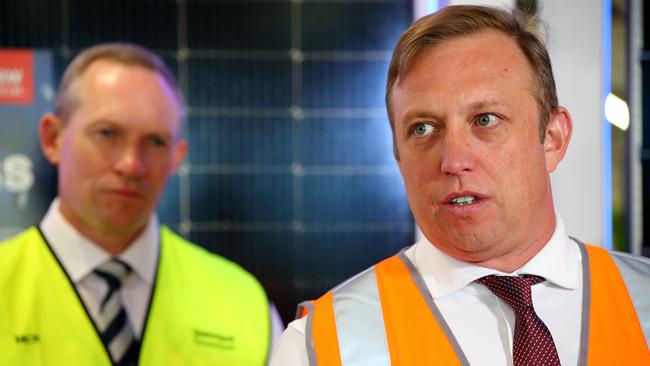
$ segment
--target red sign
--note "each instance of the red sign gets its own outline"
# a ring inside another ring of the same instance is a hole
[[[31,50],[0,50],[0,104],[31,104],[33,101],[34,90],[33,71],[33,57]]]

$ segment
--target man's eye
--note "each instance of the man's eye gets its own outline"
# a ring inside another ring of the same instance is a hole
[[[434,128],[431,124],[427,123],[422,123],[415,126],[415,127],[413,131],[416,136],[425,136],[434,132]]]
[[[106,128],[102,128],[97,131],[98,135],[104,138],[111,138],[115,136],[115,131],[111,129]]]
[[[150,142],[153,146],[162,147],[167,146],[168,144],[168,143],[165,139],[158,137],[152,137],[150,138]]]
[[[487,114],[482,114],[478,116],[477,121],[478,125],[484,127],[488,126],[494,122],[497,118],[497,116],[493,114],[489,113],[485,113]]]

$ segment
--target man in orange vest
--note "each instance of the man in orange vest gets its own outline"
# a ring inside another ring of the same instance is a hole
[[[272,359],[272,365],[482,365],[521,365],[650,364],[648,345],[650,327],[650,260],[591,247],[569,237],[553,204],[550,176],[565,155],[572,133],[572,121],[568,110],[558,104],[550,60],[543,42],[532,32],[533,20],[495,8],[475,6],[451,6],[417,21],[404,33],[395,48],[388,74],[386,101],[394,139],[394,150],[414,216],[426,239],[341,284],[317,300],[301,304],[299,316],[284,333]]]

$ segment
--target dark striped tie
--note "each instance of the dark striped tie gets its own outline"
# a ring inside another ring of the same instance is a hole
[[[491,275],[476,280],[488,287],[493,293],[504,301],[515,311],[515,327],[513,343],[513,362],[515,366],[560,366],[559,357],[551,333],[543,322],[537,315],[533,307],[531,292],[531,285],[545,281],[542,277],[532,275],[510,276],[501,276]]]
[[[137,343],[135,340],[134,335],[121,300],[120,291],[122,285],[131,272],[131,268],[125,263],[117,259],[112,259],[95,269],[94,273],[107,284],[107,289],[100,306],[100,324],[98,324],[102,340],[104,344],[108,349],[114,364],[122,366],[131,365],[135,365],[137,361]]]

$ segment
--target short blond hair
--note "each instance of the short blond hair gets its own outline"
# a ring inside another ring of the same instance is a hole
[[[405,75],[413,61],[426,48],[432,47],[447,40],[470,35],[481,31],[490,30],[500,31],[512,38],[523,52],[533,71],[535,80],[540,117],[539,126],[540,142],[544,141],[546,127],[553,112],[558,106],[557,93],[550,58],[544,43],[537,34],[538,19],[515,9],[511,12],[501,9],[492,7],[469,5],[447,6],[437,12],[421,18],[415,22],[403,33],[394,50],[388,71],[386,91],[386,105],[391,126],[394,135],[394,124],[390,102],[392,90],[399,77]],[[394,154],[398,158],[397,148],[394,143]]]
[[[150,50],[135,44],[122,42],[99,44],[86,49],[77,55],[68,66],[65,71],[60,82],[55,105],[55,113],[60,117],[65,125],[74,111],[78,106],[79,102],[78,97],[72,92],[71,87],[75,81],[81,77],[93,62],[100,60],[106,60],[129,66],[135,66],[145,68],[161,75],[174,92],[183,113],[184,109],[183,99],[174,77],[170,70],[161,58]]]

